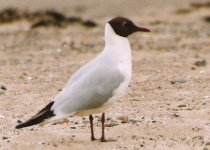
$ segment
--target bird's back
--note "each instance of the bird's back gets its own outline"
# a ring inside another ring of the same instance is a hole
[[[91,68],[91,63],[82,68],[73,76],[73,80],[71,79],[70,78],[70,82],[63,90],[54,100],[55,102],[52,108],[56,114],[64,115],[90,109],[98,108],[108,101],[113,95],[114,91],[118,88],[123,81],[124,77],[120,70],[117,66],[110,66],[104,63],[100,63]]]

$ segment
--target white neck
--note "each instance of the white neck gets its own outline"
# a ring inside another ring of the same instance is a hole
[[[123,37],[116,34],[109,23],[107,23],[105,27],[105,44],[104,53],[106,53],[116,59],[122,60],[131,61],[131,50],[129,42],[127,38],[128,37]]]

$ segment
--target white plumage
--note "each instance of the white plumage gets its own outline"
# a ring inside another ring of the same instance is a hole
[[[105,27],[105,47],[101,54],[93,60],[79,69],[77,72],[72,75],[67,84],[64,88],[54,99],[54,104],[51,109],[55,114],[56,116],[50,119],[50,121],[66,117],[70,114],[83,115],[87,115],[95,113],[100,113],[110,106],[124,94],[130,82],[131,78],[132,67],[131,58],[131,50],[129,42],[126,37],[122,37],[116,34],[111,27],[108,22]]]
[[[150,30],[142,27],[138,27],[130,20],[126,18],[122,17],[116,17],[111,20],[106,24],[105,29],[105,46],[103,51],[93,60],[79,69],[76,73],[73,74],[66,85],[60,93],[45,107],[29,120],[16,126],[17,129],[41,123],[45,123],[65,118],[72,114],[81,116],[84,115],[89,115],[90,124],[91,128],[91,140],[97,140],[94,136],[93,125],[93,118],[92,114],[97,113],[102,113],[102,134],[101,141],[105,142],[104,126],[105,120],[105,115],[104,111],[108,108],[115,102],[120,99],[126,91],[131,80],[132,68],[131,54],[131,50],[129,42],[127,38],[130,35],[135,32],[150,32]]]

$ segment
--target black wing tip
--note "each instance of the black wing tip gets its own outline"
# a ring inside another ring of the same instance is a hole
[[[34,125],[38,124],[44,121],[44,120],[49,118],[55,116],[53,112],[52,110],[51,112],[51,108],[54,103],[54,101],[51,102],[45,107],[40,111],[33,117],[27,121],[16,126],[15,128],[18,129]]]
[[[20,129],[26,127],[32,126],[40,123],[45,119],[42,118],[34,118],[36,119],[31,119],[25,122],[20,124],[15,127],[16,129]]]
[[[18,129],[26,127],[22,124],[17,125],[15,128],[16,129]]]

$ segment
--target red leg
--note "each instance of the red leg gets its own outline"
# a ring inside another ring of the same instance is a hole
[[[105,132],[104,134],[105,125],[104,127],[105,121],[105,113],[102,113],[101,124],[102,122],[102,135],[100,140],[102,141],[100,142],[106,142],[105,137]]]
[[[96,139],[94,136],[93,123],[93,118],[92,114],[90,115],[89,116],[90,123],[91,131],[91,141],[97,140]]]

